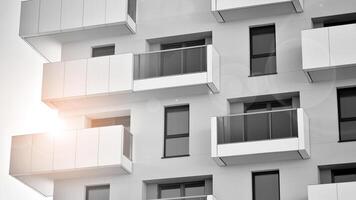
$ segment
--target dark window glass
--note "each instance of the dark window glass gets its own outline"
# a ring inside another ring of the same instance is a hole
[[[158,186],[159,188],[159,198],[169,198],[184,197],[201,196],[206,194],[205,181],[197,181],[193,182],[182,183],[168,184],[163,184]],[[195,199],[199,200],[202,198],[190,198],[191,200],[195,200]]]
[[[103,56],[114,55],[115,53],[115,45],[110,45],[110,46],[94,47],[92,49],[92,57],[98,57]]]
[[[277,171],[273,171],[269,172],[261,172],[253,173],[253,200],[279,200],[280,198],[280,191],[279,176],[279,172]]]
[[[170,107],[165,108],[165,131],[164,152],[164,157],[186,156],[189,155],[189,105],[182,106]]]
[[[136,21],[136,12],[137,0],[128,0],[128,14],[135,23]]]
[[[336,169],[331,171],[332,175],[332,181],[333,183],[350,182],[356,181],[356,168],[351,168],[353,169]]]
[[[349,141],[356,140],[356,88],[346,88],[344,89],[338,89],[337,93],[338,95],[338,107],[339,123],[339,127],[340,141]]]
[[[110,200],[110,185],[102,185],[98,186],[90,186],[86,187],[86,200]]]
[[[255,76],[276,73],[276,52],[275,29],[275,25],[270,25],[268,26],[250,28],[250,33],[250,75]]]

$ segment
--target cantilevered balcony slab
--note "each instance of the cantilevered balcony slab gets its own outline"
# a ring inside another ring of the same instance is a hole
[[[356,42],[356,24],[350,24],[348,25],[335,26],[306,30],[302,31],[302,45],[303,69],[310,82],[327,81],[354,78],[356,77],[356,46],[354,45]]]
[[[355,194],[356,182],[346,182],[342,183],[323,184],[315,185],[309,185],[308,188],[308,200],[351,200],[355,199]]]
[[[213,14],[218,22],[225,22],[242,19],[246,19],[254,17],[264,17],[272,15],[276,15],[294,13],[303,11],[303,0],[211,0],[211,9]]]
[[[304,159],[308,159],[310,155],[309,124],[309,120],[302,108],[297,109],[291,109],[285,110],[254,113],[247,113],[236,115],[211,118],[211,150],[212,158],[216,161],[218,165],[223,166],[238,164],[265,162],[270,162],[283,160]]]
[[[130,54],[122,54],[69,61],[44,64],[43,71],[42,94],[42,100],[48,105],[60,109],[98,104],[105,102],[110,104],[110,102],[124,101],[124,99],[141,98],[137,96],[144,93],[153,93],[152,90],[157,91],[170,88],[192,88],[189,90],[193,92],[203,93],[210,92],[215,93],[219,92],[220,84],[220,64],[219,55],[212,45],[178,49],[136,55]]]
[[[109,0],[105,1],[91,0],[30,0],[21,2],[21,9],[20,30],[19,35],[50,62],[56,62],[61,60],[61,45],[65,43],[86,40],[91,40],[95,39],[135,33],[136,31],[136,0]]]
[[[53,185],[55,180],[99,176],[110,176],[128,174],[132,172],[132,134],[121,125],[116,126],[112,126],[60,132],[53,134],[49,133],[13,136],[11,148],[10,175],[16,178],[25,184],[46,196],[53,196]]]
[[[150,52],[136,55],[135,58],[134,81],[133,89],[135,92],[142,91],[161,89],[186,86],[205,85],[211,92],[215,93],[219,92],[220,86],[220,57],[218,53],[212,45],[201,46],[173,49],[154,52]]]

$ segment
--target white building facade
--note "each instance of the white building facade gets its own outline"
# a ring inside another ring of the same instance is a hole
[[[351,0],[170,0],[30,0],[22,2],[19,36],[48,61],[43,66],[42,101],[57,111],[66,126],[54,133],[25,134],[12,137],[10,175],[37,191],[56,200],[121,200],[181,199],[200,200],[354,200],[356,183],[356,32],[356,2]]]

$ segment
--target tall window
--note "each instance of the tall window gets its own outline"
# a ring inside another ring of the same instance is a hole
[[[205,183],[205,181],[197,181],[193,182],[181,183],[167,184],[163,184],[158,186],[159,192],[158,196],[162,199],[167,198],[186,197],[201,196],[206,194]],[[198,199],[200,198],[195,198]]]
[[[275,29],[275,25],[267,25],[269,26],[256,27],[250,28],[250,76],[255,76],[271,74],[276,74],[276,48]]]
[[[92,57],[98,57],[103,56],[114,55],[115,53],[115,45],[106,45],[108,46],[93,47],[92,50]]]
[[[165,109],[165,122],[164,145],[164,158],[170,157],[189,156],[189,108],[188,104],[183,106],[167,107]]]
[[[344,89],[339,89],[337,90],[338,100],[338,106],[339,126],[339,140],[342,141],[355,141],[356,139],[356,88],[346,88]]]
[[[87,186],[86,189],[86,200],[110,200],[110,185],[101,185],[97,186]]]
[[[280,198],[280,186],[279,175],[279,171],[270,171],[266,172],[256,172],[252,174],[253,182],[253,200],[279,200]]]

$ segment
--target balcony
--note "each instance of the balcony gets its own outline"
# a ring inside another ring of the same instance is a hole
[[[10,175],[16,178],[25,184],[39,192],[45,196],[52,196],[54,180],[99,176],[110,176],[128,174],[132,172],[132,146],[133,138],[132,134],[121,125],[112,126],[69,131],[64,131],[60,133],[52,134],[49,133],[13,136],[11,148]]]
[[[351,200],[355,199],[355,194],[356,182],[346,182],[342,183],[324,184],[316,185],[312,185],[308,186],[308,200]]]
[[[70,61],[44,64],[43,71],[42,94],[42,100],[50,106],[54,107],[58,107],[61,102],[68,101],[72,102],[78,99],[87,98],[93,96],[98,96],[109,97],[109,95],[133,92],[133,81],[132,77],[133,71],[133,54],[119,54],[121,55],[106,56]]]
[[[91,40],[95,39],[135,33],[136,31],[136,0],[72,0],[29,0],[21,2],[21,9],[20,28],[19,35],[36,50],[46,58],[49,62],[57,62],[61,60],[61,44],[83,40]]]
[[[246,113],[234,115],[211,118],[211,130],[212,156],[219,166],[223,166],[239,164],[262,162],[267,162],[283,160],[302,159],[308,159],[310,155],[309,124],[309,120],[302,108],[292,109],[280,110],[252,113]]]
[[[212,195],[203,195],[199,196],[194,196],[178,197],[170,198],[154,199],[150,199],[153,200],[216,200],[216,198]]]
[[[229,21],[246,19],[256,17],[265,17],[273,15],[287,14],[292,13],[298,12],[298,13],[303,11],[303,0],[211,0],[211,9],[213,14],[218,22],[227,22]]]
[[[98,99],[108,101],[117,101],[117,95],[126,95],[133,92],[137,92],[169,88],[188,86],[200,86],[197,91],[210,91],[216,94],[219,90],[220,78],[220,66],[219,55],[211,45],[197,47],[169,50],[135,55],[131,54],[122,54],[61,62],[50,63],[44,64],[43,71],[42,94],[42,100],[51,107],[60,108],[70,107],[84,105],[83,99],[93,102]]]
[[[140,91],[160,89],[187,86],[202,85],[206,85],[211,92],[216,93],[219,91],[220,83],[220,60],[219,55],[212,45],[206,45],[200,46],[166,50],[135,55],[134,81],[133,90],[136,91]]]
[[[348,24],[350,25],[333,26],[302,31],[302,45],[303,69],[310,82],[326,81],[351,78],[355,78],[356,68],[356,47],[354,44],[356,41],[356,24]]]

